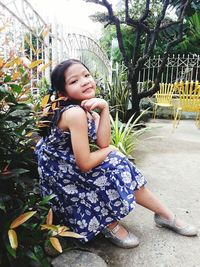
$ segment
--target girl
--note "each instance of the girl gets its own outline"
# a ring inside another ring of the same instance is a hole
[[[167,208],[145,187],[146,179],[130,161],[125,156],[110,145],[111,132],[108,103],[102,99],[95,98],[96,87],[95,82],[86,66],[78,60],[71,59],[63,62],[54,69],[51,76],[52,89],[56,92],[58,97],[62,97],[59,108],[55,108],[51,121],[50,126],[46,128],[47,132],[37,145],[36,152],[38,156],[38,166],[42,195],[46,195],[55,194],[56,196],[52,201],[52,206],[54,211],[62,222],[71,227],[74,232],[78,233],[84,237],[82,241],[87,242],[101,232],[115,244],[121,247],[125,248],[136,247],[139,243],[138,238],[123,227],[118,221],[124,217],[133,210],[136,202],[154,212],[155,223],[159,226],[166,227],[182,235],[191,236],[197,235],[197,229],[191,225],[187,225],[179,219],[176,218],[171,211]],[[99,148],[97,151],[91,151],[89,146],[90,142],[95,142]],[[94,109],[99,109],[98,113],[94,112]]]

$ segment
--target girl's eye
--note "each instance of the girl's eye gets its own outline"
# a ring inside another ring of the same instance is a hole
[[[79,80],[74,80],[69,83],[72,84],[73,84],[77,82]]]
[[[85,77],[89,77],[90,76],[89,72],[88,74],[85,74]]]

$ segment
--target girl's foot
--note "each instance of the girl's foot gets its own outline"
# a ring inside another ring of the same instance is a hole
[[[102,232],[106,238],[107,238],[113,243],[119,247],[124,248],[133,248],[139,245],[139,241],[137,237],[133,234],[125,229],[123,226],[118,223],[113,223],[103,230]]]
[[[157,226],[160,227],[164,227],[169,229],[181,235],[188,236],[196,236],[198,233],[198,231],[196,227],[192,225],[186,224],[181,220],[175,217],[177,216],[175,214],[172,219],[166,219],[157,214],[154,215],[154,220]]]

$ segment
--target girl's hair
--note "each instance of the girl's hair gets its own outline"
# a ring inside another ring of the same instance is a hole
[[[39,129],[39,133],[41,136],[45,136],[49,135],[51,126],[57,125],[57,124],[60,118],[60,111],[66,106],[72,104],[80,104],[76,101],[70,100],[63,100],[62,97],[59,101],[59,96],[65,96],[66,93],[65,88],[65,81],[66,79],[65,74],[68,68],[74,64],[79,64],[83,65],[89,72],[89,70],[80,60],[74,59],[69,59],[67,60],[62,62],[56,66],[53,70],[51,74],[51,88],[48,93],[49,97],[49,101],[44,109],[48,109],[48,111],[45,115],[43,114],[40,120],[38,125]],[[51,95],[54,95],[55,100],[51,100]]]

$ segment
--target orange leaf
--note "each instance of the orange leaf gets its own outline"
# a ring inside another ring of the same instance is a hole
[[[23,214],[18,217],[11,223],[10,228],[13,229],[17,227],[25,222],[34,215],[37,211],[29,211],[31,212],[27,212]]]
[[[62,249],[61,245],[59,241],[56,237],[51,237],[50,240],[51,243],[54,248],[61,253],[62,253]]]
[[[0,59],[0,67],[2,67],[4,63],[4,61],[1,57]]]
[[[54,110],[56,109],[56,103],[55,102],[51,104],[53,105],[51,106],[53,111]]]
[[[12,78],[13,81],[20,77],[21,73],[19,72],[14,72]]]
[[[15,231],[15,230],[10,229],[8,232],[9,241],[11,246],[14,250],[17,249],[18,245],[17,235]]]
[[[5,68],[9,68],[15,65],[15,64],[18,65],[22,62],[21,61],[19,57],[15,58],[8,62],[4,65]]]
[[[36,52],[36,55],[40,53],[41,53],[41,48],[37,49],[36,48],[35,54]]]
[[[28,132],[26,135],[26,137],[31,137],[33,134],[33,132]]]
[[[60,236],[67,237],[82,238],[84,238],[84,236],[82,236],[76,233],[70,231],[67,231],[59,233]]]
[[[43,60],[38,60],[31,62],[29,66],[30,70],[31,69],[37,66],[42,63]]]
[[[43,71],[48,67],[51,65],[51,61],[49,61],[49,62],[45,64],[40,64],[42,65],[38,66],[38,72],[42,72]]]
[[[49,33],[50,31],[50,25],[47,26],[47,28],[46,26],[42,32],[42,35],[44,39]]]
[[[62,232],[64,232],[70,229],[69,227],[63,226],[59,226],[58,229],[58,234]]]
[[[41,106],[42,108],[46,107],[47,104],[49,100],[50,96],[49,94],[47,95],[45,95],[41,102]]]
[[[51,225],[52,225],[53,219],[53,213],[51,208],[50,207],[48,214],[47,215],[46,224]]]

